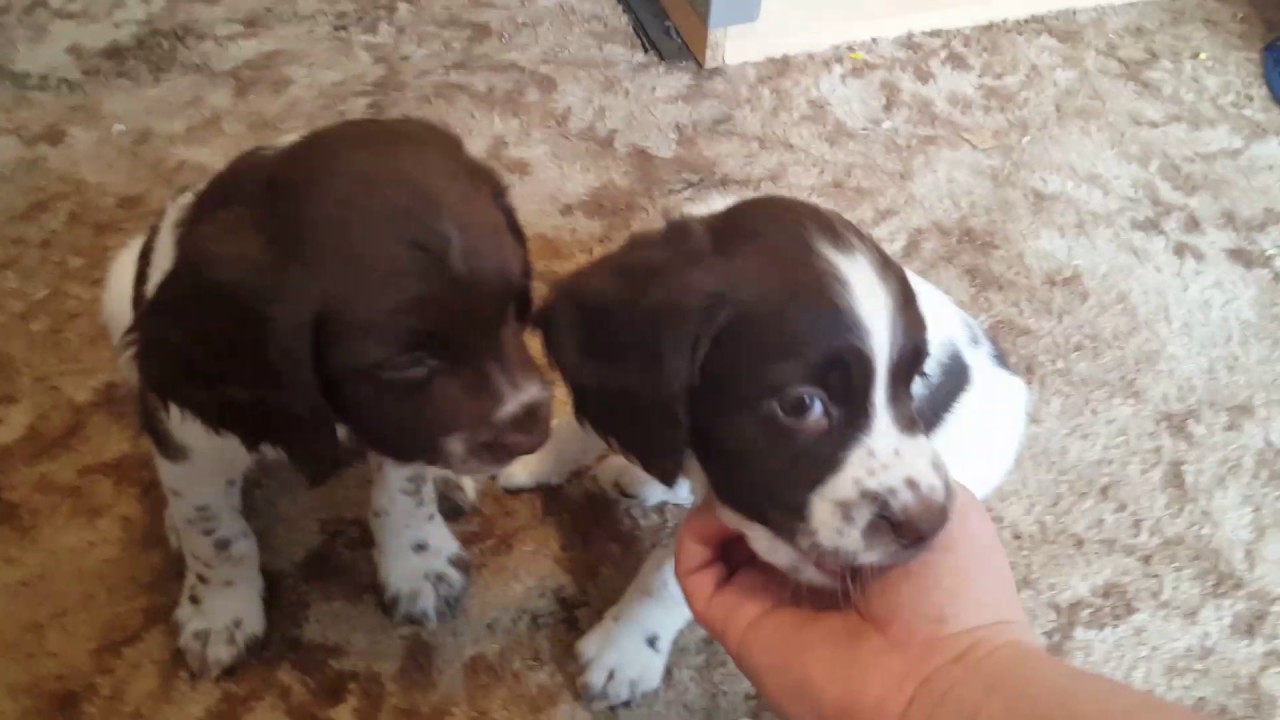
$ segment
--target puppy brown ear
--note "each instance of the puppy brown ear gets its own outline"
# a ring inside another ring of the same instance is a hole
[[[504,219],[507,229],[520,247],[523,257],[522,281],[523,287],[521,294],[517,301],[516,308],[517,320],[524,325],[529,322],[532,309],[532,270],[528,255],[528,244],[526,236],[505,190],[499,190],[494,193],[493,199]]]
[[[297,468],[313,482],[320,482],[351,461],[337,435],[336,420],[325,397],[315,350],[317,346],[316,333],[318,322],[313,303],[304,295],[286,293],[290,300],[275,308],[269,332],[269,354],[282,384],[282,402],[291,421],[282,425],[288,429],[281,448]]]
[[[678,220],[660,234],[636,237],[616,252],[582,268],[560,282],[535,317],[549,355],[569,386],[579,418],[660,481],[670,484],[680,475],[689,435],[688,396],[696,382],[700,364],[714,336],[729,316],[730,304],[718,280],[719,273],[706,231],[694,221]]]

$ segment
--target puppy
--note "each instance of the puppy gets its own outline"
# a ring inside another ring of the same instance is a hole
[[[281,145],[255,148],[238,157],[199,190],[178,194],[146,236],[131,241],[113,260],[105,284],[102,316],[127,372],[137,380],[140,413],[166,497],[169,538],[185,557],[185,581],[175,614],[180,648],[194,671],[212,677],[234,664],[265,629],[258,545],[241,512],[242,479],[257,457],[281,454],[312,478],[322,478],[342,466],[353,443],[367,452],[374,470],[370,518],[384,600],[396,621],[436,623],[454,612],[468,584],[467,555],[441,518],[433,477],[443,468],[461,473],[489,473],[545,442],[549,420],[548,390],[521,339],[531,310],[530,271],[523,234],[497,175],[467,155],[457,137],[426,122],[402,119],[345,121]]]
[[[1026,423],[1029,388],[1008,366],[980,325],[937,288],[895,263],[872,239],[834,212],[798,200],[766,196],[732,205],[721,212],[673,220],[662,231],[638,234],[620,249],[563,279],[536,315],[548,351],[570,388],[578,421],[558,422],[546,447],[511,464],[499,478],[512,491],[562,481],[569,472],[597,457],[607,443],[631,460],[611,457],[601,465],[604,484],[640,501],[689,503],[705,493],[716,497],[724,522],[742,531],[756,555],[803,583],[834,588],[856,568],[901,564],[919,552],[946,525],[954,479],[984,497],[998,486],[1016,459]],[[672,547],[655,550],[624,596],[576,646],[585,669],[579,681],[585,699],[604,706],[626,703],[660,686],[673,641],[691,617],[674,576]]]

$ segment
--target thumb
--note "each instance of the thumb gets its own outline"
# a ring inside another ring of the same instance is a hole
[[[711,636],[733,653],[742,643],[748,629],[774,613],[789,607],[807,613],[792,601],[798,594],[795,583],[755,557],[740,534],[720,521],[715,510],[715,499],[709,498],[690,512],[678,531],[676,550],[676,575],[695,619]]]

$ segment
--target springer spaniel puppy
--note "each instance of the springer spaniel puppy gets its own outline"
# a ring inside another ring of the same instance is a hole
[[[442,517],[435,481],[448,472],[488,474],[545,443],[549,424],[549,392],[522,339],[532,305],[526,241],[497,175],[467,154],[457,137],[424,121],[371,119],[338,123],[282,145],[255,148],[239,156],[199,190],[178,194],[146,236],[134,239],[112,261],[105,285],[102,316],[128,373],[137,379],[141,423],[150,440],[167,501],[166,519],[171,541],[185,556],[185,581],[175,614],[179,647],[196,673],[214,677],[238,661],[266,629],[257,541],[241,512],[242,477],[258,457],[281,454],[314,480],[342,467],[355,447],[366,451],[374,470],[370,516],[376,564],[387,607],[396,621],[431,624],[453,614],[468,585],[468,558]]]
[[[894,565],[916,555],[947,523],[954,479],[982,498],[999,486],[1019,452],[1029,405],[1029,387],[1008,366],[981,326],[937,288],[895,263],[871,238],[833,211],[793,199],[764,197],[737,203],[720,212],[676,219],[660,231],[638,234],[620,249],[567,276],[535,315],[548,351],[571,391],[578,420],[557,422],[545,447],[505,468],[499,480],[510,491],[557,483],[610,446],[629,458],[611,457],[600,466],[602,484],[644,502],[692,502],[707,493],[715,497],[725,522],[742,531],[755,554],[802,583],[836,588],[856,568]],[[626,704],[660,685],[673,642],[691,617],[674,574],[673,548],[656,549],[619,602],[577,644],[584,699],[602,705]]]

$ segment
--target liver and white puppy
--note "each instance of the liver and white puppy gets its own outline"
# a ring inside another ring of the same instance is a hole
[[[937,288],[899,266],[863,232],[834,212],[797,200],[766,196],[736,204],[718,213],[674,220],[659,232],[646,233],[560,282],[536,316],[548,350],[570,387],[579,421],[557,422],[547,446],[507,467],[500,479],[509,490],[557,482],[605,449],[601,437],[644,470],[614,456],[601,465],[604,484],[645,502],[690,502],[707,491],[719,501],[725,521],[742,530],[756,554],[803,583],[833,586],[857,567],[893,565],[913,557],[947,523],[953,478],[982,497],[993,491],[1013,465],[1024,430],[1030,393],[977,323]],[[628,702],[660,685],[673,640],[691,617],[674,577],[672,549],[664,546],[652,555],[621,601],[577,645],[585,670],[579,681],[586,699],[606,705]]]
[[[102,314],[130,375],[136,370],[142,423],[154,446],[156,466],[166,494],[169,536],[185,557],[185,583],[176,613],[180,648],[196,672],[214,676],[234,663],[265,630],[257,541],[241,513],[242,477],[263,453],[281,453],[314,479],[341,467],[353,442],[368,452],[375,470],[370,521],[376,542],[375,557],[388,609],[399,622],[433,623],[453,613],[467,586],[467,556],[440,516],[432,466],[465,473],[490,472],[545,442],[549,416],[548,391],[522,341],[530,309],[530,272],[524,237],[497,175],[467,155],[457,137],[426,122],[407,120],[354,120],[325,128],[290,143],[246,151],[198,191],[180,193],[145,237],[135,239],[114,258],[106,283]]]

